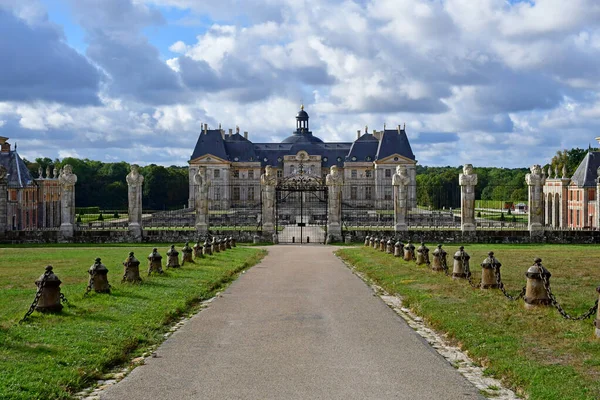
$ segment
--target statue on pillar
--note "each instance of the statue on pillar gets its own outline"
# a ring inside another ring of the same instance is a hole
[[[199,233],[205,233],[208,231],[209,201],[209,191],[211,183],[207,176],[207,170],[205,166],[200,166],[194,178],[194,181],[197,186],[196,197],[196,228]]]
[[[459,175],[459,184],[461,187],[461,227],[462,231],[473,231],[476,229],[475,216],[475,187],[478,182],[477,174],[473,174],[473,168],[471,164],[465,164],[463,167],[463,173]]]
[[[330,169],[330,173],[326,177],[326,184],[328,187],[328,234],[333,236],[334,240],[341,240],[341,194],[343,182],[343,178],[340,174],[337,166],[333,165]]]
[[[128,210],[129,230],[132,235],[137,238],[142,238],[142,188],[144,177],[139,172],[139,166],[132,163],[130,173],[125,177],[128,185]]]
[[[545,183],[545,176],[543,176],[541,166],[536,164],[530,167],[530,172],[525,177],[526,182],[529,187],[528,205],[529,207],[528,224],[531,235],[539,235],[543,234],[543,221],[544,213],[542,188]]]
[[[271,166],[267,165],[265,169],[265,173],[261,175],[260,181],[261,183],[261,189],[263,194],[262,199],[262,229],[264,233],[274,233],[276,191],[277,179]]]
[[[73,173],[71,165],[67,164],[63,168],[59,177],[59,182],[61,190],[61,218],[62,222],[60,228],[61,235],[65,238],[70,238],[74,236],[75,204],[75,192],[74,187],[77,181],[77,176]]]
[[[406,231],[408,227],[406,220],[408,205],[407,201],[408,197],[409,189],[408,187],[411,181],[405,165],[398,165],[396,168],[396,172],[392,178],[392,183],[394,190],[394,217],[395,231]]]

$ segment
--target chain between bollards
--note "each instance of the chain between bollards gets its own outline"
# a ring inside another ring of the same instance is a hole
[[[512,296],[507,292],[501,279],[501,277],[500,268],[496,266],[493,266],[494,272],[498,286],[499,289],[501,290],[505,297],[512,301],[515,301],[524,297],[526,292],[526,286],[523,287],[521,291],[516,297]]]
[[[548,277],[542,273],[541,275],[545,290],[553,305],[561,315],[564,319],[571,320],[575,321],[584,320],[591,317],[597,311],[598,307],[599,300],[596,299],[595,303],[590,309],[580,316],[574,317],[569,314],[565,311],[552,292],[550,287],[550,283]]]
[[[470,270],[469,260],[465,258],[465,255],[464,250],[461,254],[461,260],[467,280],[471,287],[479,289],[480,288],[482,283],[481,280],[476,286],[473,282],[472,274]]]
[[[51,271],[46,271],[44,274],[37,291],[33,301],[29,309],[24,316],[19,322],[20,323],[21,323],[25,322],[28,317],[32,314],[36,307],[42,294],[42,292],[48,277],[50,275]]]

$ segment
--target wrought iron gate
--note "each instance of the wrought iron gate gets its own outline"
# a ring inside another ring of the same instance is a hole
[[[328,192],[322,178],[305,173],[301,165],[298,173],[281,180],[276,187],[276,230],[280,243],[324,243],[327,235],[327,206]]]

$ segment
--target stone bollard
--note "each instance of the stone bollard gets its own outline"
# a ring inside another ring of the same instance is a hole
[[[381,252],[385,252],[386,240],[383,238],[381,238],[379,244],[379,249]]]
[[[393,254],[394,252],[394,244],[392,240],[392,238],[390,238],[386,243],[386,253],[389,254]]]
[[[447,254],[447,252],[446,251],[442,249],[442,245],[438,244],[436,249],[434,250],[432,254],[433,256],[433,260],[431,266],[432,270],[437,271],[442,271],[446,270],[447,266],[446,258]]]
[[[367,234],[367,236],[365,236],[364,245],[366,247],[368,247],[370,242],[370,238]]]
[[[595,329],[595,333],[596,337],[600,338],[600,306],[599,304],[597,311],[597,317],[595,321],[594,320]],[[599,302],[600,300],[600,287],[599,285],[596,289],[596,290],[599,295]]]
[[[226,238],[222,238],[221,240],[220,238],[220,250],[224,252],[225,252],[227,248],[226,243],[227,243],[227,239]]]
[[[220,251],[220,240],[214,237],[213,236],[213,240],[211,244],[213,254],[221,252]]]
[[[157,248],[153,248],[153,250],[148,257],[149,263],[148,271],[148,275],[149,275],[153,272],[155,272],[161,274],[163,273],[162,264],[162,256],[158,253]]]
[[[213,254],[212,249],[212,247],[207,238],[204,243],[203,252],[206,255],[211,255]]]
[[[370,236],[370,243],[369,241],[370,247],[375,248],[376,239],[375,236]]]
[[[186,242],[183,248],[182,249],[182,261],[181,265],[184,266],[186,262],[190,263],[194,263],[193,256],[193,249],[189,246],[189,242]]]
[[[101,263],[101,258],[96,258],[94,264],[90,267],[88,271],[89,275],[90,275],[86,293],[87,293],[93,289],[96,293],[110,293],[110,286],[108,282],[107,275],[109,271],[106,266]]]
[[[424,242],[421,242],[421,245],[417,248],[416,252],[416,264],[418,265],[429,264],[429,250],[426,246]]]
[[[550,305],[551,301],[546,290],[544,283],[545,278],[549,282],[551,274],[541,263],[542,262],[541,258],[536,258],[534,261],[534,265],[529,268],[525,275],[527,277],[526,292],[524,298],[526,308],[530,308],[541,305]]]
[[[344,239],[346,245],[347,244],[351,244],[352,242],[352,236],[349,234],[347,234]]]
[[[253,238],[253,244],[257,244],[260,243],[260,236],[256,235],[254,235]]]
[[[464,246],[460,246],[459,250],[454,254],[454,258],[452,278],[455,279],[464,279],[468,277],[466,272],[469,266],[469,262],[470,256],[464,250]]]
[[[232,247],[234,247],[235,249],[236,245],[236,240],[232,235],[231,237],[231,243]],[[276,236],[277,238],[277,234],[273,234]]]
[[[279,244],[278,234],[277,233],[273,233],[272,238],[273,244]],[[234,246],[235,248],[235,245]]]
[[[178,257],[179,253],[175,248],[175,245],[171,245],[170,249],[167,252],[167,258],[168,256],[166,268],[179,268],[180,266]]]
[[[139,269],[140,261],[134,257],[134,252],[130,252],[129,255],[123,263],[124,267],[124,274],[121,282],[141,282],[141,278],[139,273]]]
[[[226,248],[228,249],[232,249],[232,242],[231,244],[232,239],[231,237],[227,237],[226,240]]]
[[[203,245],[200,240],[199,238],[197,242],[193,247],[194,258],[196,259],[205,257],[204,256],[203,253]]]
[[[481,263],[482,271],[481,285],[481,289],[496,288],[500,288],[496,278],[496,270],[500,270],[501,264],[494,256],[494,252],[490,251],[487,258]]]
[[[402,257],[403,253],[403,249],[404,247],[403,243],[399,240],[395,243],[394,248],[394,256],[397,257]]]
[[[406,261],[411,261],[415,259],[415,246],[411,243],[410,239],[407,244],[407,245],[404,246],[404,250],[403,259]]]
[[[53,273],[53,267],[49,265],[45,267],[45,273],[40,276],[35,282],[38,288],[38,292],[41,292],[35,310],[41,312],[60,312],[63,307],[61,303],[60,279]]]

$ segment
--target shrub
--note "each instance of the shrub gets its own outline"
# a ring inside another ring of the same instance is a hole
[[[118,212],[115,212],[113,215],[114,218],[119,218],[120,217]]]
[[[501,213],[500,217],[500,221],[505,221],[505,217],[504,213]]]
[[[104,218],[102,213],[100,213],[97,220],[100,221],[104,221]]]
[[[508,208],[507,214],[510,215],[512,214],[511,209],[512,208]]]
[[[477,217],[480,218],[481,218],[481,211],[478,211],[477,213]]]
[[[81,223],[82,222],[81,215],[80,213],[77,217],[77,218],[76,222],[79,223]]]
[[[512,222],[515,223],[517,222],[516,216],[513,215],[512,218]]]

